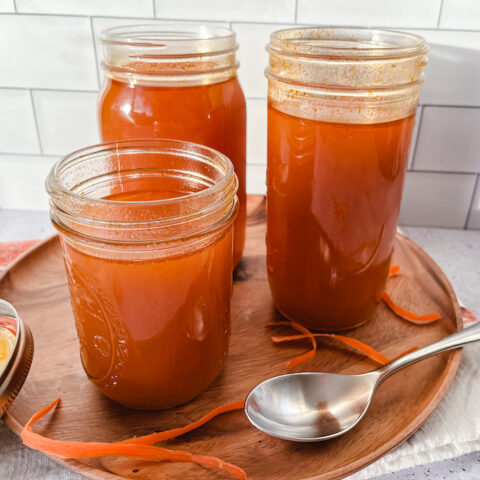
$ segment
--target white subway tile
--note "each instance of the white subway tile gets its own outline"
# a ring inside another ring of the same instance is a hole
[[[432,227],[464,228],[475,184],[476,175],[424,172],[414,172],[407,172],[399,223],[405,225],[427,226]]]
[[[268,56],[265,50],[265,47],[269,41],[269,35],[274,31],[294,26],[295,25],[251,24],[240,24],[232,24],[232,29],[236,32],[239,45],[238,57],[240,62],[239,76],[242,86],[247,97],[267,98],[267,81],[264,75],[264,71],[268,64]]]
[[[247,163],[262,165],[266,165],[267,145],[267,104],[266,100],[260,99],[247,99]]]
[[[201,20],[240,21],[293,22],[295,18],[295,0],[243,0],[239,1],[209,0],[208,5],[204,2],[196,0],[156,0],[156,15],[161,18],[188,19]]]
[[[469,215],[467,226],[468,229],[480,229],[480,174],[477,178],[477,183]]]
[[[480,29],[480,2],[477,0],[444,0],[440,22],[440,28]]]
[[[16,0],[17,11],[25,13],[67,14],[68,15],[87,15],[91,16],[96,15],[109,15],[122,17],[125,16],[153,16],[153,0],[68,0]]]
[[[301,23],[315,23],[325,25],[344,25],[367,26],[426,28],[436,27],[440,12],[441,0],[360,0],[298,0],[298,6],[297,21]]]
[[[98,18],[92,18],[93,32],[99,72],[100,72],[100,78],[103,78],[103,72],[101,67],[101,63],[103,59],[103,53],[100,38],[102,32],[107,29],[115,27],[140,24],[165,25],[171,25],[177,23],[177,22],[170,20],[151,19],[139,18],[120,18],[100,17]],[[228,22],[202,22],[203,24],[220,26],[228,28],[229,26]],[[190,22],[186,21],[181,23],[188,24],[197,22]]]
[[[0,156],[0,208],[11,209],[48,210],[48,196],[44,187],[45,180],[51,168],[57,159],[52,157],[48,157],[20,155],[1,155]]]
[[[425,69],[425,83],[421,89],[420,102],[424,104],[466,106],[472,105],[480,107],[480,32],[468,32],[437,30],[416,30],[413,32],[422,35],[430,46],[430,51],[428,55],[429,62]]]
[[[418,133],[422,116],[422,106],[418,106],[417,109],[416,113],[414,129],[412,133],[412,137],[410,147],[408,163],[408,168],[411,168],[413,163],[413,159],[416,147],[418,140]]]
[[[266,165],[253,165],[249,164],[251,165],[247,165],[247,193],[252,194],[266,194]]]
[[[29,90],[0,89],[0,103],[1,107],[0,124],[0,152],[25,153],[40,153],[33,109]]]
[[[97,93],[80,92],[34,91],[33,95],[39,128],[41,142],[44,154],[59,155],[64,155],[74,150],[94,144],[99,142],[96,107]]]
[[[0,0],[0,12],[3,13],[15,12],[14,0]]]
[[[77,17],[35,15],[0,15],[0,51],[0,86],[15,87],[93,90],[97,89],[97,80],[92,37],[89,18]]]
[[[424,107],[420,133],[413,166],[414,170],[424,170],[458,172],[480,172],[480,137],[479,133],[480,117],[480,108],[432,107]]]

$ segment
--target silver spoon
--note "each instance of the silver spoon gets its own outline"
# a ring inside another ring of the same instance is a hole
[[[389,376],[404,367],[435,354],[462,346],[469,343],[480,340],[480,321],[472,326],[425,347],[405,355],[373,371],[358,375],[345,375],[329,373],[313,372],[296,373],[279,376],[266,380],[255,387],[246,398],[245,411],[248,418],[255,427],[272,436],[287,440],[303,442],[313,442],[326,440],[342,435],[354,427],[366,413],[374,393],[380,384]]]

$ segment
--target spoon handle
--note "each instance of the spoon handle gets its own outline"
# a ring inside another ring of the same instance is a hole
[[[466,344],[480,340],[480,321],[475,324],[456,333],[446,337],[438,341],[400,357],[385,365],[376,370],[380,375],[378,383],[380,383],[389,376],[398,370],[411,364],[423,359],[442,352],[460,347]]]

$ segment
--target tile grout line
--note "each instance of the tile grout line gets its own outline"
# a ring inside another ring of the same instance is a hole
[[[421,127],[423,122],[424,106],[419,106],[421,107],[419,119],[418,124],[417,135],[416,135],[414,147],[412,155],[412,161],[410,167],[411,170],[414,170],[415,166],[415,160],[417,152],[420,136],[421,131]]]
[[[437,23],[437,29],[440,28],[440,24],[443,11],[444,1],[445,0],[441,0],[439,12]]]
[[[153,8],[153,18],[157,18],[156,9],[156,0],[152,0]]]
[[[429,170],[425,169],[413,170],[409,169],[408,171],[412,172],[413,173],[436,174],[456,175],[467,176],[475,176],[479,174],[479,172],[477,171],[463,171],[441,170]]]
[[[127,16],[123,15],[119,16],[111,15],[98,15],[74,14],[31,12],[20,12],[10,12],[0,13],[0,16],[16,15],[21,16],[49,16],[60,17],[83,18],[128,19],[140,19],[138,20],[152,19],[152,17],[145,16],[141,17]],[[444,28],[420,26],[403,25],[387,26],[379,24],[380,25],[373,25],[372,28],[383,28],[392,29],[399,28],[407,30],[422,30],[448,32],[461,32],[480,33],[480,28],[476,29],[448,28]],[[229,23],[208,19],[162,18],[161,21],[172,22],[190,22],[197,23],[201,22],[218,23]],[[232,24],[274,25],[283,25],[289,22],[272,22],[247,20],[231,20]],[[331,26],[339,26],[341,25],[334,24]],[[298,24],[307,26],[308,24]],[[160,20],[157,16],[155,18]]]
[[[12,0],[14,8],[14,11],[15,13],[19,13],[18,10],[16,2],[16,0]]]
[[[464,226],[464,230],[467,230],[470,219],[472,212],[473,207],[475,198],[476,198],[477,192],[478,190],[480,193],[480,174],[477,174],[473,191],[466,217]]]
[[[97,85],[98,89],[100,89],[101,81],[100,79],[100,75],[98,63],[98,56],[97,47],[95,39],[93,24],[93,17],[90,17],[89,20],[91,35],[93,46],[94,55],[95,63],[95,68],[97,79]]]
[[[48,159],[59,158],[63,156],[60,154],[54,155],[56,154],[49,154],[41,153],[43,154],[36,153],[32,153],[24,152],[26,153],[12,152],[0,152],[0,162],[2,156],[24,156],[33,157],[46,158]]]
[[[294,23],[297,23],[298,19],[298,1],[300,0],[295,0],[295,4],[294,17]]]
[[[40,134],[39,123],[38,119],[34,100],[33,95],[33,90],[29,88],[29,92],[33,113],[35,126],[37,135],[38,145],[40,150],[40,154],[43,156],[44,152]]]
[[[52,92],[77,93],[98,93],[99,89],[93,90],[71,89],[54,88],[36,87],[35,86],[31,87],[24,87],[4,86],[0,86],[0,90],[19,90],[26,91],[33,90],[31,91]]]

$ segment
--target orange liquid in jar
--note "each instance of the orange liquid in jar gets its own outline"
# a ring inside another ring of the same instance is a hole
[[[193,142],[215,149],[227,156],[233,164],[239,183],[237,194],[239,201],[239,209],[234,228],[234,267],[240,261],[245,243],[246,213],[246,108],[245,99],[237,78],[233,77],[227,81],[199,86],[166,87],[160,86],[132,85],[107,78],[100,100],[99,120],[102,141],[110,141],[128,139],[161,138],[175,139]]]
[[[141,261],[130,261],[89,255],[67,242],[62,242],[78,336],[80,341],[82,362],[89,378],[106,396],[123,405],[134,408],[147,409],[165,408],[186,402],[205,390],[220,372],[227,356],[230,331],[230,305],[232,278],[232,226],[212,244],[188,254]],[[139,181],[136,189],[123,193],[116,193],[105,198],[120,201],[149,201],[181,196],[189,192],[176,191],[168,188],[143,190]]]
[[[268,114],[267,227],[267,264],[270,285],[276,307],[287,317],[314,329],[333,331],[348,329],[365,322],[373,315],[384,291],[392,253],[414,119],[414,115],[395,121],[373,124],[341,124],[305,119],[285,114],[269,105]]]

